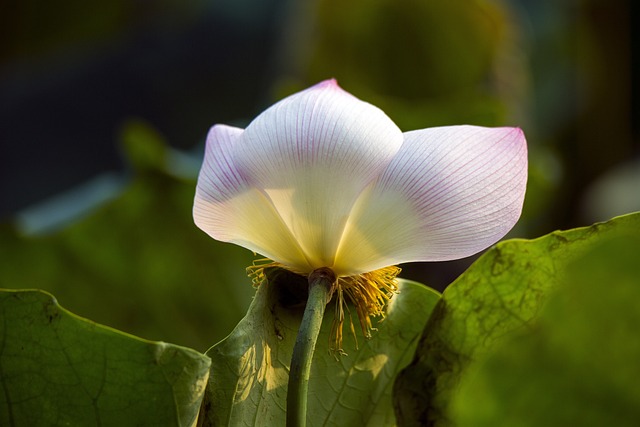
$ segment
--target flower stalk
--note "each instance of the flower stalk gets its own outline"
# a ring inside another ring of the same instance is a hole
[[[308,277],[309,287],[308,299],[294,347],[290,367],[288,386],[286,423],[287,427],[304,427],[306,423],[308,385],[312,360],[317,340],[321,327],[326,306],[331,298],[333,288],[336,282],[336,276],[330,268],[319,268],[310,273]]]

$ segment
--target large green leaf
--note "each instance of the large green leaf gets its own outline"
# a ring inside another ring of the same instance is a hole
[[[441,426],[450,424],[446,415],[451,397],[458,388],[461,377],[468,375],[473,362],[484,355],[507,336],[516,331],[528,328],[541,309],[549,294],[563,279],[561,272],[568,263],[573,261],[603,238],[621,233],[632,232],[640,228],[640,214],[632,214],[589,227],[554,233],[534,240],[513,240],[500,243],[483,255],[445,291],[424,331],[413,361],[398,377],[394,389],[394,405],[401,425],[432,425]]]
[[[0,425],[23,426],[84,426],[91,425],[114,426],[118,425],[189,426],[195,423],[209,373],[210,359],[193,350],[160,342],[147,341],[130,336],[81,318],[60,307],[52,296],[41,291],[1,291],[0,297]]]
[[[303,311],[307,285],[304,279],[283,270],[274,270],[268,275],[269,279],[260,286],[248,313],[228,338],[212,348],[207,353],[212,359],[212,369],[201,417],[203,425],[246,426],[271,426],[284,425],[289,362]],[[392,383],[398,371],[410,361],[418,338],[431,311],[439,298],[439,294],[417,283],[400,280],[400,294],[395,295],[388,305],[386,318],[378,324],[378,329],[370,340],[365,340],[358,329],[358,349],[345,324],[345,349],[349,355],[335,356],[329,352],[329,333],[333,316],[329,308],[325,317],[313,360],[309,389],[308,425],[387,426],[395,424],[391,400]]]
[[[520,335],[505,341],[481,364],[475,375],[464,379],[459,393],[452,402],[452,415],[459,427],[530,426],[561,427],[573,425],[586,426],[637,426],[640,421],[640,342],[637,335],[640,319],[640,229],[634,235],[624,236],[604,242],[573,263],[561,287],[551,297],[534,326]]]

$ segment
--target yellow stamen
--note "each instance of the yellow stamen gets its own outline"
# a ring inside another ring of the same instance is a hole
[[[267,258],[261,258],[253,261],[252,265],[246,268],[246,272],[252,282],[253,287],[256,288],[264,281],[265,277],[264,270],[268,268],[278,267],[281,268],[285,268],[284,266],[271,260]]]
[[[332,339],[332,350],[339,353],[343,354],[342,343],[342,331],[345,318],[344,314],[345,308],[349,315],[350,328],[355,340],[357,349],[358,344],[352,319],[348,306],[349,301],[355,307],[363,334],[367,338],[371,338],[371,331],[375,330],[372,324],[371,317],[375,316],[384,318],[385,314],[384,308],[389,299],[397,292],[398,286],[396,278],[402,269],[395,266],[391,266],[354,276],[339,277],[337,283],[336,315],[333,322],[331,335]]]
[[[352,276],[339,277],[334,285],[335,287],[332,293],[337,296],[335,305],[334,318],[330,335],[330,349],[337,354],[345,354],[342,348],[343,336],[343,330],[346,314],[349,318],[350,330],[358,349],[358,342],[349,306],[350,302],[355,308],[363,334],[367,338],[371,338],[371,331],[377,330],[374,327],[370,318],[374,316],[384,318],[385,314],[384,308],[389,299],[397,292],[398,286],[396,277],[400,273],[401,269],[395,266],[389,266],[370,272]],[[255,260],[252,266],[247,267],[247,273],[252,280],[254,287],[259,286],[265,278],[264,269],[273,267],[286,268],[288,267],[266,258]]]

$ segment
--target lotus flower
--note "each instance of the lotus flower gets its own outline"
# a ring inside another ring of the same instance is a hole
[[[366,335],[371,328],[369,316],[382,314],[384,304],[395,289],[396,264],[417,261],[444,261],[470,256],[495,243],[513,227],[521,213],[527,178],[527,148],[524,134],[518,127],[489,128],[466,125],[430,128],[403,133],[382,110],[342,90],[334,80],[328,80],[284,99],[264,111],[244,129],[222,125],[214,125],[208,134],[205,157],[198,179],[193,213],[196,224],[213,238],[245,247],[298,274],[306,275],[321,267],[329,267],[338,278],[337,289],[341,314],[344,294],[355,304]]]

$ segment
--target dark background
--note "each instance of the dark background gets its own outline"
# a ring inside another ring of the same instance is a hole
[[[530,178],[524,214],[512,237],[536,237],[554,230],[586,225],[640,208],[639,7],[634,1],[575,1],[353,0],[284,1],[268,0],[180,1],[118,0],[107,2],[22,0],[3,2],[0,8],[0,211],[1,231],[0,287],[40,287],[55,292],[68,307],[94,319],[155,339],[168,339],[200,348],[225,334],[246,308],[252,292],[248,282],[231,286],[248,288],[236,297],[237,309],[225,314],[225,320],[210,317],[202,298],[225,299],[227,291],[207,288],[222,267],[207,256],[230,261],[237,250],[208,241],[190,222],[190,205],[206,132],[215,122],[244,126],[263,109],[284,95],[334,76],[343,88],[382,108],[404,130],[463,123],[491,126],[512,125],[524,128],[530,151]],[[468,260],[404,266],[404,275],[442,290],[472,261]],[[103,228],[118,236],[114,247],[133,247],[132,239],[149,241],[130,255],[97,269],[95,257],[110,258],[112,253],[95,249],[106,244],[96,237]],[[142,174],[157,199],[140,208],[139,215],[113,220],[146,193],[125,197]],[[171,305],[175,322],[154,329],[163,310],[141,309],[146,304]],[[244,274],[243,267],[251,255],[225,263]],[[175,200],[163,199],[163,189],[177,185]],[[200,252],[189,261],[176,261],[183,252]],[[138,262],[148,274],[132,280]],[[153,252],[164,245],[177,247],[176,252]],[[205,332],[184,335],[181,329],[194,327]],[[194,276],[166,279],[183,270]],[[159,299],[148,298],[160,281]],[[206,331],[210,322],[219,322],[215,332]],[[173,265],[166,275],[156,265]],[[168,240],[150,243],[159,234]],[[150,254],[143,260],[135,258],[138,253]],[[133,231],[148,227],[148,234]]]

